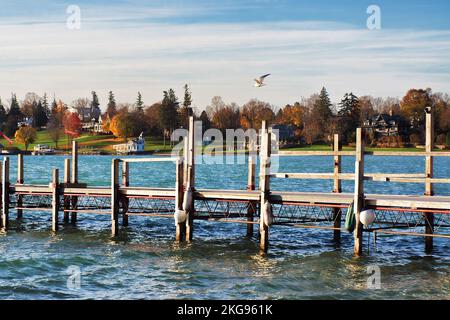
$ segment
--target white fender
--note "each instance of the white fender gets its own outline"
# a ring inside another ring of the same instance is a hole
[[[265,225],[270,227],[273,223],[273,218],[272,205],[267,201],[266,200],[264,204],[262,207],[262,215],[263,221]]]
[[[175,223],[176,225],[185,222],[187,218],[187,214],[186,211],[178,209],[176,209],[174,215]]]
[[[183,209],[183,211],[188,212],[189,208],[191,208],[193,203],[193,193],[191,189],[190,188],[186,190],[184,195],[182,207]]]

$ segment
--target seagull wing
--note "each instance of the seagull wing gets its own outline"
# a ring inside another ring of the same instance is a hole
[[[259,86],[262,82],[262,79],[260,78],[258,79],[254,79],[254,80]]]
[[[262,76],[259,78],[262,80],[271,75],[272,74],[266,74]]]

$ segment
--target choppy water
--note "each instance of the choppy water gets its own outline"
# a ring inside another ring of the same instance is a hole
[[[50,233],[51,218],[49,213],[25,212],[21,223],[14,221],[12,211],[11,230],[0,236],[0,299],[152,299],[183,298],[206,299],[258,298],[265,299],[314,299],[318,298],[357,299],[401,298],[408,299],[434,299],[450,297],[450,240],[435,239],[435,252],[428,256],[423,253],[423,239],[419,237],[378,236],[377,251],[360,258],[354,258],[351,235],[343,234],[340,246],[332,241],[332,232],[327,231],[274,227],[271,232],[269,253],[267,257],[258,256],[258,239],[246,239],[245,226],[195,221],[194,243],[178,244],[174,242],[174,224],[170,219],[156,219],[130,216],[130,226],[122,229],[119,239],[111,239],[109,216],[80,216],[77,226],[62,226],[57,236]],[[198,165],[196,173],[197,188],[246,188],[246,164],[236,165]],[[174,185],[174,165],[170,163],[153,163],[149,164],[131,164],[131,185],[170,187]],[[367,157],[366,172],[414,173],[424,171],[424,158],[406,157],[401,158]],[[96,185],[109,185],[111,156],[81,156],[79,168],[80,181]],[[25,157],[25,183],[47,183],[51,180],[51,167],[63,168],[63,156]],[[324,157],[292,157],[280,159],[280,172],[327,172],[332,170],[332,159]],[[332,181],[274,180],[270,187],[277,190],[320,191],[332,190]],[[423,194],[422,184],[367,183],[365,191],[378,193]],[[367,266],[378,265],[381,271],[381,290],[367,289]],[[450,176],[450,159],[437,158],[435,168],[439,177]],[[67,286],[71,268],[79,268],[81,275],[80,287]],[[450,196],[450,186],[436,185],[436,193]],[[353,163],[351,159],[344,158],[344,172],[353,172]],[[15,179],[16,158],[11,156],[11,181]],[[352,183],[344,183],[344,191],[352,192]]]

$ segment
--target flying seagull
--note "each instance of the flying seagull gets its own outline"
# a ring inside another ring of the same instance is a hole
[[[269,74],[265,74],[267,75],[264,75],[258,78],[254,79],[255,83],[254,86],[256,87],[260,87],[265,86],[264,81],[265,78],[271,75]]]

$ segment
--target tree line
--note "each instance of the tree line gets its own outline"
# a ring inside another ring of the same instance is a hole
[[[184,97],[181,102],[172,88],[164,91],[161,101],[146,106],[139,91],[135,103],[117,103],[113,91],[109,92],[105,113],[101,113],[99,98],[94,90],[90,99],[80,98],[72,102],[70,109],[63,101],[54,99],[50,105],[46,94],[41,98],[33,93],[28,93],[20,104],[15,94],[12,94],[9,108],[5,107],[0,99],[0,128],[7,136],[17,135],[21,125],[38,129],[45,127],[51,138],[56,144],[65,134],[70,140],[80,134],[85,110],[88,110],[88,121],[102,121],[103,131],[113,133],[116,137],[125,139],[143,134],[149,136],[169,138],[174,129],[188,127],[188,119],[191,115],[202,121],[204,130],[211,128],[217,128],[225,133],[226,129],[250,128],[259,129],[263,120],[272,125],[289,126],[293,131],[292,142],[310,144],[331,142],[333,133],[339,133],[346,144],[354,142],[356,128],[364,125],[365,121],[377,114],[395,115],[406,129],[406,135],[399,135],[396,139],[403,143],[421,144],[424,139],[424,107],[431,106],[434,114],[437,137],[436,142],[442,144],[450,144],[450,99],[447,94],[433,93],[431,89],[410,89],[402,99],[394,98],[376,98],[369,96],[357,96],[352,93],[346,93],[339,103],[333,104],[326,89],[281,108],[276,107],[270,103],[253,99],[241,106],[235,103],[227,103],[219,96],[213,97],[210,104],[201,112],[192,107],[192,94],[188,85],[184,85]],[[22,128],[23,134],[16,138],[26,145],[32,142],[34,133]],[[373,144],[380,138],[372,135],[369,142]],[[31,142],[21,136],[31,136]],[[68,110],[77,110],[76,114]]]

